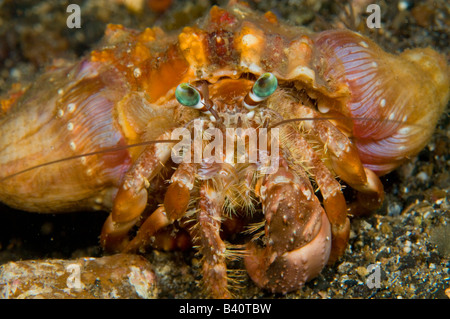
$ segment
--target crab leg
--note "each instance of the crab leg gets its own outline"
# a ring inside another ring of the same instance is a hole
[[[186,163],[181,163],[172,176],[170,181],[171,185],[169,186],[164,199],[164,203],[165,209],[169,217],[172,221],[176,220],[182,217],[185,213],[187,209],[189,203],[190,197],[190,191],[193,189],[196,176],[195,176],[197,169],[196,164]]]
[[[136,223],[147,205],[148,194],[146,189],[150,180],[155,177],[162,168],[164,163],[170,158],[172,144],[168,143],[157,143],[146,147],[133,166],[127,173],[114,201],[112,211],[105,223],[102,230],[101,237],[101,243],[104,248],[111,251],[121,251],[126,243],[126,237],[128,232]],[[170,133],[166,133],[159,136],[158,140],[170,139]]]
[[[320,203],[314,194],[312,187],[306,175],[300,176],[288,168],[284,159],[282,165],[277,172],[266,177],[261,188],[261,199],[266,220],[265,233],[265,248],[251,242],[248,246],[248,254],[245,258],[245,264],[250,277],[259,287],[268,289],[272,291],[285,293],[299,288],[307,281],[318,275],[327,262],[331,246],[331,233],[328,219]]]
[[[369,169],[364,167],[358,154],[358,150],[344,134],[334,125],[328,121],[305,121],[301,124],[314,135],[318,137],[321,142],[326,145],[331,155],[331,161],[333,169],[338,176],[353,188],[360,192],[358,195],[358,201],[351,206],[351,213],[359,215],[372,211],[380,207],[384,199],[384,192],[382,183],[376,175]],[[312,109],[297,103],[291,103],[291,118],[323,118],[323,115]]]
[[[164,199],[164,205],[161,206],[152,213],[142,225],[133,239],[125,248],[125,252],[133,252],[149,244],[150,240],[154,239],[157,232],[182,217],[185,213],[187,209],[190,197],[190,192],[194,185],[196,168],[195,164],[185,163],[181,163],[174,173],[171,178],[171,185],[169,186]],[[174,238],[175,242],[178,238]]]
[[[342,192],[340,183],[335,179],[333,175],[325,165],[320,158],[300,132],[296,131],[293,127],[287,126],[282,129],[283,134],[287,136],[286,141],[286,146],[291,150],[290,154],[296,163],[301,163],[305,168],[306,166],[316,182],[323,196],[323,204],[331,226],[332,232],[332,248],[329,263],[335,262],[344,252],[346,248],[349,236],[350,226],[350,222],[347,216],[347,206]]]
[[[194,243],[199,246],[199,251],[203,257],[203,264],[202,269],[204,285],[209,295],[215,298],[230,298],[231,294],[228,290],[226,259],[225,257],[226,247],[220,236],[221,221],[224,199],[222,192],[213,188],[208,181],[203,181],[200,192],[199,210],[197,216],[197,224],[194,230]]]

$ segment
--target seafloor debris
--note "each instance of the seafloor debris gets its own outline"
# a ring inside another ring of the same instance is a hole
[[[51,259],[10,262],[0,267],[0,298],[23,299],[37,299],[41,298],[64,299],[129,298],[156,298],[158,294],[155,275],[148,261],[142,257],[135,255],[120,254],[99,258],[82,258],[71,260]]]

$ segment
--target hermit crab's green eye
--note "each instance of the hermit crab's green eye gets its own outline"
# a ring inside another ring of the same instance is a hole
[[[255,82],[253,88],[253,92],[257,97],[261,98],[265,98],[273,94],[276,89],[278,85],[278,82],[276,77],[271,73],[265,73]]]
[[[277,78],[271,73],[265,73],[257,79],[253,86],[251,90],[245,97],[243,101],[243,106],[249,110],[253,110],[255,108],[263,101],[272,94],[273,94],[276,89],[278,84]]]
[[[196,88],[191,85],[187,83],[182,83],[176,88],[175,92],[175,96],[179,103],[183,105],[197,109],[203,108],[202,107],[201,99],[201,95],[200,93]]]

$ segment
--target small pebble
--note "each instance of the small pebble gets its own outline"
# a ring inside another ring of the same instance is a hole
[[[403,249],[404,252],[408,254],[409,253],[411,252],[411,247],[412,243],[411,242],[407,240],[405,243],[405,245]]]
[[[402,206],[399,203],[395,202],[392,202],[388,203],[387,211],[389,216],[396,216],[400,214],[402,210]]]
[[[424,182],[428,181],[429,177],[428,174],[422,171],[423,172],[418,173],[416,176],[420,181]]]

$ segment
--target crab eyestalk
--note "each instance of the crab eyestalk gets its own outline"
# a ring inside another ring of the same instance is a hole
[[[265,73],[257,79],[253,86],[251,90],[245,97],[243,101],[243,106],[249,110],[253,110],[255,108],[263,101],[273,94],[277,88],[278,84],[277,78],[271,73]]]

